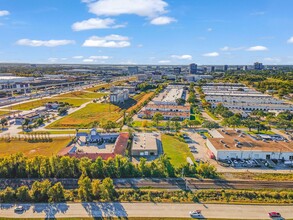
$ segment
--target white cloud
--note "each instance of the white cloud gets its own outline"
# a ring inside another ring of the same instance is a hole
[[[10,15],[10,12],[6,10],[0,10],[0,17]]]
[[[75,31],[79,31],[95,29],[103,29],[114,28],[118,28],[125,27],[125,24],[117,25],[116,26],[115,19],[108,18],[104,19],[96,18],[92,18],[90,19],[79,22],[77,22],[72,25],[72,29]]]
[[[292,37],[288,39],[287,43],[293,44],[293,35]]]
[[[81,56],[74,56],[71,58],[76,59],[83,59],[85,57]]]
[[[138,48],[142,48],[143,46],[143,44],[138,44],[137,46]]]
[[[54,63],[58,61],[60,59],[56,58],[48,58],[48,61]]]
[[[267,47],[263,46],[255,46],[247,48],[247,51],[266,51],[269,49]]]
[[[153,18],[161,15],[167,13],[166,7],[169,5],[164,1],[162,0],[100,0],[98,1],[92,2],[88,4],[89,10],[92,13],[98,16],[116,16],[124,14],[134,14],[140,16]]]
[[[281,62],[281,59],[276,57],[266,57],[268,58],[264,58],[263,60],[268,63],[271,64],[277,64]]]
[[[171,55],[171,58],[182,60],[192,60],[192,56],[190,55]]]
[[[164,25],[169,24],[173,22],[177,22],[175,21],[177,20],[171,17],[163,16],[159,17],[157,17],[153,19],[152,19],[150,23],[154,25]]]
[[[212,28],[208,28],[207,31],[210,32],[214,30]]]
[[[89,59],[98,60],[106,60],[112,58],[108,56],[90,56]]]
[[[51,40],[45,41],[39,40],[21,39],[17,41],[16,44],[23,46],[40,47],[44,46],[45,47],[53,47],[62,46],[66,45],[73,44],[76,42],[72,40]]]
[[[212,53],[207,53],[203,54],[203,56],[208,57],[218,57],[220,54],[217,52],[210,52]]]
[[[168,64],[172,61],[168,60],[161,60],[157,62],[160,64]]]
[[[87,63],[96,61],[93,59],[83,59],[83,62],[87,62]]]
[[[233,51],[242,50],[245,48],[243,47],[234,47],[236,48],[226,46],[220,49],[223,51]]]
[[[97,47],[114,48],[118,48],[129,47],[131,44],[128,37],[123,36],[119,35],[110,35],[103,37],[93,36],[86,40],[83,44],[84,47]]]

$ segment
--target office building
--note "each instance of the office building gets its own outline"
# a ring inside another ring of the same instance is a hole
[[[132,75],[138,74],[138,66],[131,66],[129,67],[128,68],[128,72],[131,76]]]
[[[263,64],[261,63],[258,62],[254,63],[254,69],[257,70],[263,70],[264,68]]]
[[[197,74],[197,64],[193,63],[189,65],[189,73],[192,74]]]

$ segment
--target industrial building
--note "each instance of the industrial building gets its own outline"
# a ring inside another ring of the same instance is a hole
[[[262,93],[247,87],[241,84],[235,84],[211,83],[202,87],[207,102],[211,103],[211,105],[214,109],[220,102],[226,107],[232,110],[235,109],[241,110],[249,112],[256,110],[271,111],[277,112],[288,111],[293,111],[293,105],[287,104],[283,100],[277,99],[267,94]]]
[[[158,133],[134,133],[133,136],[133,141],[131,151],[132,156],[158,156],[159,152],[159,148],[161,148],[161,135]]]
[[[231,130],[226,131],[224,130],[215,130],[211,132],[212,138],[208,138],[207,142],[206,144],[210,151],[217,160],[234,159],[263,159],[270,160],[274,159],[289,160],[293,160],[293,142],[286,142],[282,140],[277,141],[270,138],[265,137],[256,139],[254,136],[250,136],[249,134],[239,133],[237,131]]]
[[[110,94],[110,102],[113,103],[122,103],[129,99],[129,91],[126,89],[122,89],[124,90],[119,90],[115,91]]]

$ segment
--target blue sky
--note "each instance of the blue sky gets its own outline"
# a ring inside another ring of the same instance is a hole
[[[0,62],[60,63],[115,64],[188,64],[192,62],[200,64],[249,64],[258,61],[268,64],[293,64],[293,16],[292,12],[293,0],[0,0]]]

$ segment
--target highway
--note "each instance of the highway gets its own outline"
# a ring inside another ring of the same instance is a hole
[[[189,190],[212,189],[276,189],[293,189],[293,182],[285,182],[264,181],[242,180],[229,180],[231,181],[223,180],[202,180],[187,178],[188,179],[176,178],[144,178],[146,179],[139,178],[121,179],[114,179],[114,184],[116,189],[123,189],[152,188],[156,189],[177,190]],[[4,189],[8,186],[15,188],[25,185],[31,187],[34,181],[41,181],[44,179],[0,179],[0,189]],[[53,178],[49,180],[53,183],[57,182],[61,182],[65,189],[75,189],[79,186],[77,185],[78,179],[55,179]]]
[[[100,217],[121,217],[123,220],[131,217],[167,217],[180,218],[189,217],[189,211],[196,210],[202,210],[202,216],[206,218],[216,218],[239,219],[269,219],[268,212],[275,211],[280,212],[283,218],[284,219],[293,218],[293,206],[249,205],[239,205],[217,204],[200,204],[166,203],[60,203],[56,204],[23,204],[25,211],[17,214],[14,212],[15,204],[0,204],[1,210],[0,217],[13,218],[65,218]]]

